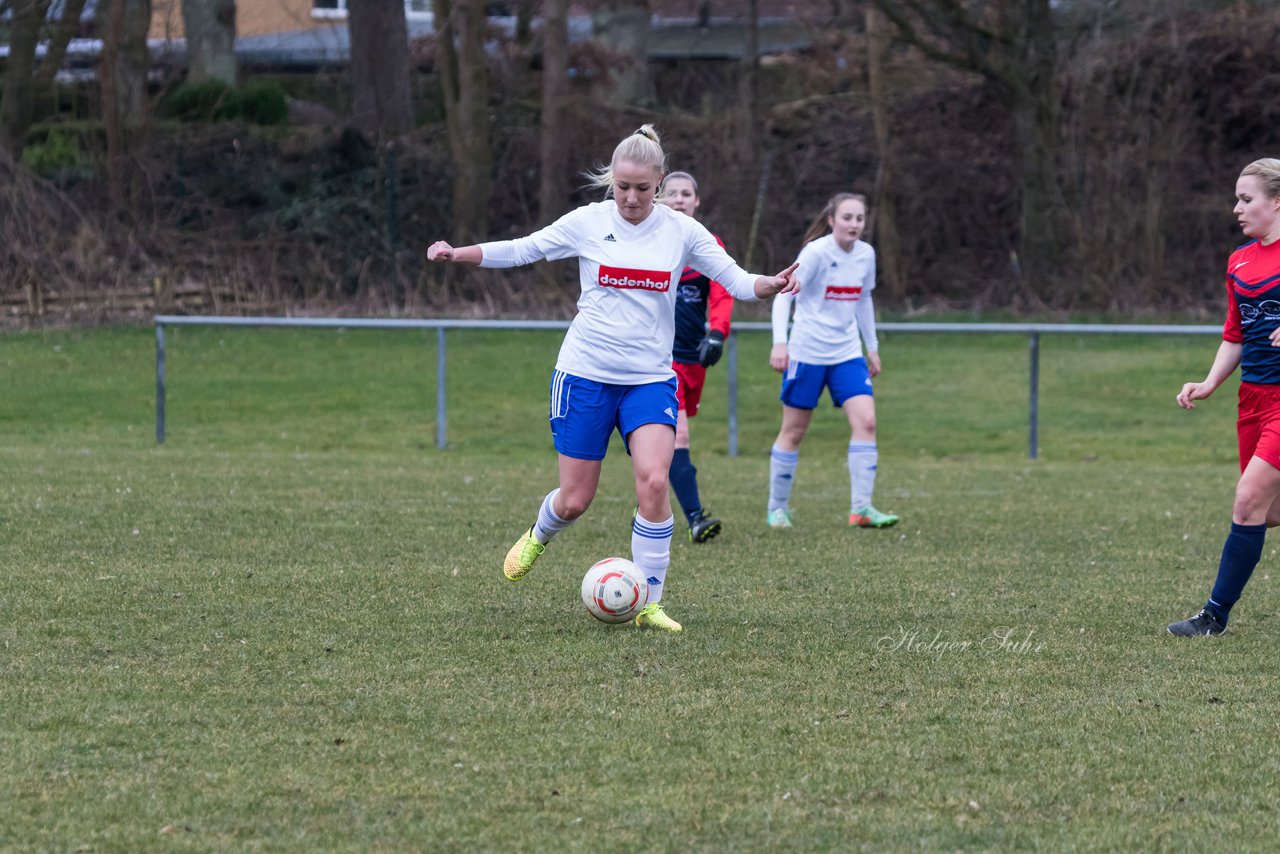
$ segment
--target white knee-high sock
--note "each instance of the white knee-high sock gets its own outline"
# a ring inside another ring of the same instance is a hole
[[[878,460],[877,446],[875,441],[852,441],[848,446],[848,465],[851,481],[851,514],[872,504],[872,500]]]
[[[794,476],[798,463],[798,450],[792,451],[781,450],[775,445],[771,447],[770,464],[770,489],[768,507],[769,511],[787,507],[794,480]]]
[[[660,601],[670,560],[670,548],[674,527],[674,516],[660,522],[652,522],[641,517],[637,513],[633,522],[632,551],[632,560],[645,575],[648,585],[648,595],[646,604]]]
[[[548,543],[558,533],[573,524],[574,520],[565,520],[556,515],[553,509],[554,497],[561,491],[557,488],[548,493],[540,507],[537,519],[533,527],[533,533],[534,539],[543,544]]]

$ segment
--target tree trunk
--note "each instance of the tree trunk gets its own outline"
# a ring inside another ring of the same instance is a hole
[[[1031,93],[1024,93],[1008,106],[1014,117],[1021,181],[1020,272],[1032,285],[1059,266],[1066,237],[1062,232],[1064,200],[1058,178],[1058,148],[1060,144],[1057,119],[1045,113],[1052,111],[1049,105]]]
[[[351,70],[353,94],[353,123],[357,128],[378,138],[411,130],[414,124],[410,87],[407,27],[403,0],[348,0],[348,18],[351,46]]]
[[[64,59],[68,42],[79,33],[79,22],[87,0],[67,0],[62,4],[62,18],[52,25],[47,45],[47,53],[36,76],[41,84],[52,84],[57,73]]]
[[[483,0],[433,0],[437,29],[437,69],[441,84],[455,172],[453,202],[455,236],[459,243],[481,240],[487,233],[492,161],[489,119],[489,79],[484,53],[484,37],[487,22]]]
[[[188,80],[194,84],[214,79],[234,87],[237,77],[237,69],[234,47],[236,32],[236,0],[182,0],[183,24],[187,48]]]
[[[1026,15],[1021,20],[1019,45],[1020,52],[1015,61],[1015,74],[1010,76],[1021,85],[1006,87],[1016,130],[1022,181],[1021,220],[1021,257],[1023,274],[1033,286],[1060,266],[1066,236],[1062,232],[1066,203],[1059,177],[1059,155],[1061,144],[1061,101],[1056,79],[1057,65],[1056,38],[1048,0],[1031,0],[1023,6]]]
[[[543,226],[553,221],[565,210],[566,180],[565,108],[568,91],[568,41],[567,20],[568,0],[546,0],[544,7],[542,79],[542,112],[540,120],[540,157],[539,219]]]
[[[616,102],[624,104],[638,104],[648,102],[652,97],[648,65],[648,39],[650,16],[648,0],[605,0],[592,16],[593,30],[596,38],[614,50],[618,57],[611,68],[610,75],[614,85],[612,96]]]
[[[35,54],[41,27],[49,5],[49,0],[14,0],[11,9],[12,16],[9,28],[9,44],[10,52],[4,74],[3,99],[0,103],[0,147],[16,160],[20,160],[32,118],[33,88],[35,72]]]
[[[536,0],[517,0],[516,7],[515,42],[522,47],[528,46],[532,37],[532,27],[537,8],[541,4]],[[544,19],[552,14],[549,9],[544,12]]]
[[[758,100],[759,30],[758,0],[748,0],[743,51],[739,64],[738,105],[734,144],[738,185],[724,195],[733,200],[734,215],[731,222],[731,244],[747,257],[754,257],[753,247],[746,245],[750,237],[760,159],[760,137]]]
[[[132,154],[141,138],[147,116],[146,85],[150,62],[146,38],[151,16],[151,0],[110,0],[105,4],[107,20],[100,71],[104,127],[106,132],[108,185],[109,197],[114,208],[121,211],[126,208],[132,196],[132,186],[137,175],[132,160]]]
[[[1058,43],[1050,0],[1003,0],[988,4],[963,4],[953,0],[874,0],[875,4],[896,27],[898,36],[932,59],[981,75],[996,86],[1014,125],[1020,173],[1020,230],[1015,271],[1035,289],[1045,275],[1060,267],[1067,216],[1064,194],[1058,175],[1061,102],[1056,80]]]
[[[907,296],[901,271],[901,253],[894,198],[895,162],[889,107],[891,100],[884,74],[886,57],[891,41],[882,14],[873,6],[868,6],[865,12],[865,22],[868,44],[868,83],[871,111],[877,150],[877,169],[868,227],[869,235],[876,245],[879,274],[889,294],[900,299]]]

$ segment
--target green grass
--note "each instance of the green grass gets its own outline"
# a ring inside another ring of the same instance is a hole
[[[1026,459],[1026,337],[887,334],[878,397],[881,455],[877,504],[904,517],[889,531],[848,531],[843,417],[823,407],[802,450],[790,533],[763,528],[768,450],[780,417],[763,333],[741,336],[741,457],[725,455],[724,370],[713,370],[693,446],[707,504],[727,522],[724,535],[704,548],[675,542],[667,602],[687,632],[672,637],[594,623],[577,602],[580,573],[599,557],[626,553],[633,492],[626,458],[614,444],[595,505],[518,587],[502,580],[498,563],[556,477],[544,414],[558,334],[450,332],[448,449],[435,450],[435,334],[170,329],[168,442],[154,444],[154,336],[149,328],[11,334],[0,339],[0,711],[0,849],[11,850],[658,850],[1272,850],[1279,828],[1280,726],[1275,721],[1276,545],[1271,543],[1226,636],[1212,641],[1172,640],[1163,625],[1192,612],[1206,595],[1228,520],[1235,474],[1232,393],[1227,389],[1189,414],[1172,403],[1181,382],[1204,375],[1217,343],[1211,338],[1043,337],[1041,460]]]

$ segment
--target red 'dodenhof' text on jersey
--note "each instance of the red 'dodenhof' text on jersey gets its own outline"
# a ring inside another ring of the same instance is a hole
[[[800,252],[796,274],[801,283],[801,291],[794,299],[788,295],[775,297],[772,315],[773,343],[788,343],[788,358],[809,364],[826,365],[836,364],[862,356],[863,339],[869,352],[878,352],[878,347],[871,293],[875,286],[876,259],[874,248],[858,239],[847,252],[840,248],[832,233],[807,243]],[[788,338],[787,323],[794,302],[794,322]]]
[[[711,275],[739,299],[754,300],[754,276],[737,265],[705,227],[692,218],[659,203],[638,226],[625,221],[612,199],[579,207],[552,224],[522,239],[481,244],[484,267],[513,267],[538,261],[578,257],[581,289],[577,312],[562,345],[555,369],[601,383],[632,385],[663,381],[675,375],[671,367],[676,293],[674,285],[686,265]]]
[[[1255,240],[1240,247],[1230,256],[1227,267],[1226,284],[1228,296],[1228,310],[1223,336],[1225,341],[1242,344],[1241,361],[1241,380],[1256,384],[1280,385],[1280,347],[1271,346],[1270,336],[1280,325],[1280,240],[1267,247]]]
[[[618,268],[601,264],[597,281],[601,287],[631,288],[665,292],[671,287],[670,277],[664,272],[656,271]]]

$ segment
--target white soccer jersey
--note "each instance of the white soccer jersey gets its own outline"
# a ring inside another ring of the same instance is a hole
[[[876,259],[874,249],[868,244],[858,239],[847,253],[839,247],[832,233],[806,244],[798,257],[799,265],[795,274],[802,284],[798,297],[788,294],[775,296],[772,311],[773,343],[788,343],[788,358],[805,363],[823,365],[837,364],[861,356],[863,340],[869,352],[879,352],[871,293],[875,286]],[[788,340],[787,325],[793,302],[795,307],[794,323]]]
[[[755,300],[754,276],[737,265],[706,228],[691,217],[658,203],[638,226],[625,221],[612,199],[579,207],[545,228],[521,239],[481,244],[483,267],[513,267],[538,261],[578,257],[582,292],[577,304],[578,311],[562,344],[555,370],[603,383],[633,385],[662,381],[674,376],[671,364],[674,333],[675,285],[687,265],[721,283],[736,299]]]

